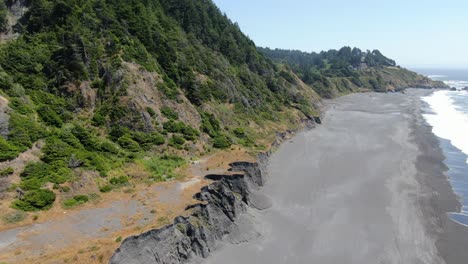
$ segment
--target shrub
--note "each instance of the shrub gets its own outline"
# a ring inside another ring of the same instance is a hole
[[[185,139],[182,137],[177,135],[173,135],[170,139],[169,142],[169,146],[171,146],[178,149],[181,149],[183,144],[185,143]]]
[[[101,143],[99,149],[104,152],[112,153],[113,154],[117,154],[119,151],[118,147],[113,144],[113,143],[106,141]]]
[[[242,128],[235,128],[233,131],[234,135],[239,138],[241,138],[241,139],[246,137],[246,134],[244,129]]]
[[[146,110],[151,117],[153,117],[157,114],[156,113],[152,108],[148,107],[146,107]]]
[[[150,135],[150,139],[153,144],[158,145],[163,145],[165,143],[165,139],[164,138],[161,134],[157,133],[151,133]]]
[[[108,185],[103,185],[105,186],[100,187],[100,192],[104,193],[108,193],[108,192],[112,191],[113,187],[112,189],[112,186]]]
[[[128,135],[124,135],[118,139],[118,144],[122,147],[132,152],[137,152],[141,151],[140,145],[135,141]]]
[[[92,150],[90,151],[97,150],[97,149],[99,145],[97,142],[96,137],[90,132],[86,129],[81,126],[77,125],[75,125],[71,131],[71,132],[80,142],[87,150]]]
[[[173,133],[179,133],[183,134],[184,138],[188,140],[194,140],[199,137],[199,131],[194,128],[185,124],[182,122],[177,122],[170,120],[172,121],[165,122],[163,125],[164,129],[168,132]]]
[[[109,182],[113,185],[124,185],[128,183],[128,177],[126,176],[121,176],[117,177],[111,178]]]
[[[152,146],[157,145],[161,145],[165,143],[164,137],[161,134],[157,133],[152,133],[134,132],[132,136],[132,139],[136,141],[141,147],[141,148],[145,150],[149,150]]]
[[[9,125],[10,130],[9,137],[9,142],[15,146],[23,149],[23,151],[31,147],[33,143],[39,139],[44,137],[47,135],[47,131],[44,126],[38,124],[32,117],[23,116],[13,112],[10,116]]]
[[[112,127],[109,133],[109,137],[111,140],[115,142],[118,141],[119,138],[127,134],[130,134],[131,132],[129,129],[123,126],[115,126],[117,125],[113,126]]]
[[[192,141],[198,138],[200,134],[199,133],[197,130],[190,126],[185,126],[182,131],[183,137],[187,140],[192,140]]]
[[[15,211],[17,212],[14,212],[7,214],[3,216],[3,221],[7,224],[12,224],[17,223],[23,221],[26,217],[26,213],[19,211]]]
[[[42,158],[41,159],[45,162],[49,163],[58,160],[66,160],[68,161],[72,153],[72,149],[68,144],[57,138],[53,137],[49,137],[46,141],[46,145],[43,149],[44,154]]]
[[[178,113],[176,112],[172,109],[166,106],[162,106],[160,110],[163,115],[167,118],[171,120],[177,120],[179,117]]]
[[[0,171],[0,177],[5,177],[10,175],[14,173],[14,169],[12,167],[8,167]]]
[[[25,168],[21,174],[22,179],[33,179],[31,178],[40,179],[44,179],[48,177],[51,169],[50,170],[50,165],[47,164],[42,162],[29,162],[25,167]]]
[[[174,133],[181,133],[185,127],[185,124],[181,122],[178,122],[171,120],[170,121],[163,123],[163,127],[167,132]]]
[[[206,133],[211,137],[213,138],[219,135],[221,128],[219,121],[217,120],[213,114],[211,114],[203,112],[202,114],[201,112],[202,121],[201,130]]]
[[[59,115],[48,106],[46,105],[42,105],[44,106],[39,107],[37,111],[38,114],[41,119],[47,124],[52,126],[61,127],[63,124],[63,122]]]
[[[85,152],[83,153],[78,153],[78,157],[80,160],[84,160],[84,163],[86,167],[91,168],[98,171],[99,172],[101,176],[106,176],[108,172],[112,167],[112,165],[102,154],[94,152]]]
[[[71,188],[68,186],[60,186],[59,188],[60,192],[65,192],[66,193],[71,191]]]
[[[31,108],[30,103],[26,102],[25,101],[24,99],[16,97],[12,98],[11,99],[9,105],[9,106],[17,112],[24,115],[30,114],[34,113],[34,110]]]
[[[73,135],[70,131],[62,131],[58,136],[58,138],[69,145],[74,148],[81,149],[83,148],[83,146],[78,138]]]
[[[29,211],[46,210],[50,208],[54,202],[56,198],[55,193],[49,190],[39,189],[35,190],[31,190],[26,192],[24,196],[20,199],[14,201],[12,206],[17,209],[25,211]]]
[[[213,141],[213,147],[221,149],[225,149],[230,147],[232,143],[231,142],[225,135],[220,135],[216,137],[215,137]]]
[[[15,158],[18,156],[19,152],[18,148],[12,145],[8,142],[2,137],[0,135],[0,162],[14,159]]]
[[[101,111],[97,111],[94,115],[91,121],[92,121],[92,125],[95,126],[99,127],[100,126],[104,126],[106,123],[106,117]]]
[[[63,204],[65,208],[69,208],[74,207],[79,205],[84,204],[89,201],[89,197],[85,195],[77,195],[70,199],[66,200],[65,200]]]

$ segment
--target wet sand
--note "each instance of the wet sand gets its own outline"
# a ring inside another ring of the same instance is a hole
[[[261,192],[271,198],[273,206],[267,210],[255,212],[257,228],[262,235],[258,238],[244,243],[224,246],[203,262],[208,264],[253,263],[314,263],[329,264],[352,263],[360,264],[367,263],[467,263],[467,250],[461,249],[468,245],[467,229],[449,220],[446,213],[456,211],[460,206],[443,173],[446,169],[438,142],[422,118],[420,97],[430,92],[423,90],[410,90],[408,94],[354,94],[328,102],[328,108],[323,124],[312,130],[301,133],[285,144],[271,157],[268,167],[269,180]]]

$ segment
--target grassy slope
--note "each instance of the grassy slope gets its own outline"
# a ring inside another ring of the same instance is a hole
[[[0,161],[14,160],[20,153],[29,150],[39,139],[44,142],[41,159],[15,171],[19,178],[7,177],[1,182],[10,192],[5,194],[11,201],[16,195],[15,190],[18,186],[26,193],[24,198],[12,202],[13,208],[32,211],[50,209],[54,200],[73,199],[74,195],[106,191],[130,182],[171,179],[173,174],[150,176],[155,165],[142,162],[147,156],[155,156],[161,166],[179,166],[177,159],[201,156],[216,148],[225,149],[235,144],[257,151],[263,149],[273,138],[275,131],[298,127],[306,116],[318,115],[316,104],[320,97],[289,70],[273,64],[256,51],[254,43],[243,34],[238,27],[222,14],[211,1],[140,0],[130,3],[123,1],[77,1],[43,0],[31,2],[29,9],[16,27],[21,36],[0,45],[0,93],[10,101],[9,136],[0,139]],[[83,174],[96,176],[83,190],[75,189]],[[128,166],[137,168],[141,173],[132,174],[125,170]]]

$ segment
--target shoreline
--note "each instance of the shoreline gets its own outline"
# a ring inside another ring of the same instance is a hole
[[[432,132],[432,128],[425,119],[421,116],[421,124],[415,126],[415,133],[425,134],[425,141],[420,137],[415,137],[415,140],[421,148],[423,153],[420,157],[417,164],[421,165],[419,169],[421,173],[418,178],[422,186],[426,188],[428,192],[434,193],[429,200],[421,198],[419,202],[427,205],[426,208],[433,208],[427,211],[427,216],[432,217],[436,216],[432,222],[427,222],[429,230],[433,230],[434,235],[437,237],[436,246],[441,256],[447,264],[464,264],[468,258],[468,253],[465,246],[468,245],[468,227],[451,219],[449,214],[461,212],[462,207],[461,196],[457,195],[451,183],[448,175],[449,167],[446,162],[449,158],[444,152],[445,144],[449,144],[451,148],[455,148],[448,140],[440,138]],[[430,109],[427,103],[423,101],[423,106],[420,107],[421,115]],[[434,171],[440,173],[444,177],[438,177]],[[432,167],[433,171],[426,169]]]

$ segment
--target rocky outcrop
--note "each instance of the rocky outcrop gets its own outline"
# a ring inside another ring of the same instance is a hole
[[[28,0],[13,0],[11,1],[7,1],[7,9],[6,20],[0,33],[0,41],[7,41],[15,38],[20,35],[15,31],[15,27],[20,19],[21,19],[28,10],[28,6],[29,2]]]
[[[188,208],[193,213],[188,217],[179,217],[175,219],[174,223],[163,228],[149,231],[140,235],[127,238],[111,258],[110,263],[115,264],[137,264],[148,263],[167,264],[184,263],[198,257],[206,258],[217,246],[217,242],[221,240],[230,234],[242,232],[237,220],[251,207],[262,209],[269,206],[268,199],[257,194],[256,190],[264,184],[264,175],[258,163],[239,162],[231,164],[231,171],[236,172],[232,175],[208,175],[207,177],[215,182],[203,188],[195,197],[201,202]]]

